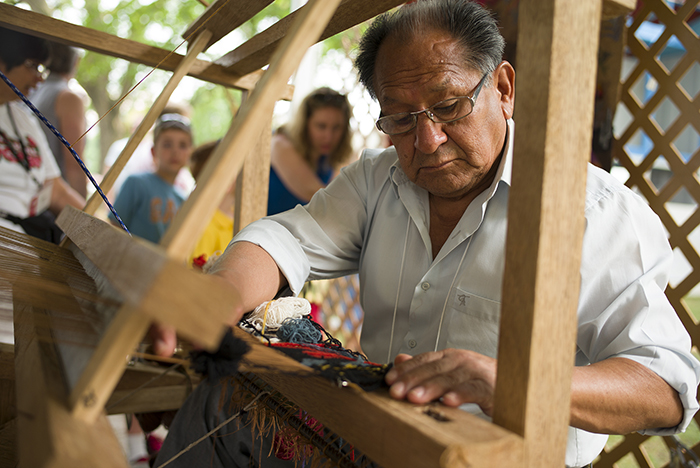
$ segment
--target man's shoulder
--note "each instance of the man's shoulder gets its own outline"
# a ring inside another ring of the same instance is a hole
[[[351,171],[347,174],[352,174],[361,175],[368,180],[372,179],[376,181],[385,179],[391,175],[393,166],[397,163],[398,157],[395,149],[392,145],[392,147],[376,149],[367,149],[363,150],[358,160],[343,169],[343,171],[347,170]]]
[[[391,159],[395,161],[397,158],[397,154],[396,150],[394,146],[383,148],[367,148],[362,151],[360,159],[378,160]]]
[[[586,194],[586,211],[606,200],[616,200],[627,205],[631,204],[648,208],[647,204],[641,197],[610,173],[589,163],[587,175]]]
[[[387,170],[397,162],[398,158],[395,148],[392,146],[387,148],[369,149],[363,150],[359,159],[358,163],[366,168],[374,171],[379,170]]]

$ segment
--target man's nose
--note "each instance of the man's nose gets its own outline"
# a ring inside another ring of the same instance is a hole
[[[415,131],[415,139],[414,146],[420,151],[425,154],[431,154],[436,151],[439,146],[447,141],[447,136],[442,128],[442,124],[434,123],[424,112],[418,115]]]

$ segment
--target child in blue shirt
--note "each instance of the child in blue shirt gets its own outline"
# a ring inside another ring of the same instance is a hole
[[[188,118],[178,114],[164,114],[158,118],[154,132],[154,141],[152,152],[156,168],[154,173],[143,173],[130,176],[126,179],[114,204],[115,209],[131,233],[157,244],[172,221],[186,197],[173,186],[179,170],[189,163],[193,145],[191,128]],[[116,225],[116,220],[110,215],[111,222]]]

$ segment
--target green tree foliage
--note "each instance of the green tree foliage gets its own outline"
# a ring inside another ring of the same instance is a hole
[[[86,50],[75,78],[90,96],[94,120],[101,118],[100,123],[89,132],[85,158],[94,172],[99,172],[108,149],[114,141],[129,136],[170,78],[170,72],[154,71],[147,67]],[[184,54],[186,50],[182,35],[191,23],[204,13],[206,7],[196,0],[20,0],[36,11],[93,29],[169,50],[177,48],[177,53]],[[202,143],[220,138],[225,134],[240,103],[240,92],[187,77],[176,92],[177,100],[186,100],[191,107],[195,142]],[[248,22],[210,48],[205,54],[213,61],[254,35],[269,27],[291,11],[291,0],[276,0]],[[359,26],[324,41],[324,52],[333,49],[351,55],[363,26]],[[16,0],[0,0],[15,4],[20,2]]]
[[[148,67],[87,51],[81,61],[76,78],[89,95],[94,114],[103,120],[90,132],[86,157],[94,171],[100,170],[105,153],[114,141],[129,136],[169,79],[170,72],[153,71]],[[124,38],[171,50],[179,46],[178,53],[184,54],[186,50],[182,35],[191,23],[205,11],[205,6],[194,0],[49,0],[24,0],[32,9],[51,16]],[[230,125],[232,118],[240,103],[240,92],[190,78],[179,86],[188,88],[184,95],[192,109],[193,129],[196,142],[201,143],[222,137]],[[268,27],[290,11],[290,0],[277,0],[250,21],[239,28],[233,39],[241,42]],[[231,48],[218,54],[206,53],[212,61],[238,45],[230,39]],[[20,3],[13,0],[7,3]],[[138,83],[137,88],[129,92]]]

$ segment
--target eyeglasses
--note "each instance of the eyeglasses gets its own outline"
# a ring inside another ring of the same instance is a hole
[[[376,127],[385,134],[391,135],[395,135],[407,132],[416,127],[419,115],[425,113],[428,118],[435,123],[447,123],[459,120],[468,116],[472,112],[481,89],[489,73],[486,73],[481,79],[474,91],[472,96],[461,96],[441,101],[425,109],[413,112],[408,112],[393,114],[381,117],[376,121]]]
[[[27,68],[33,71],[40,77],[44,80],[49,76],[50,72],[45,65],[42,64],[30,59],[24,61],[23,65]]]

